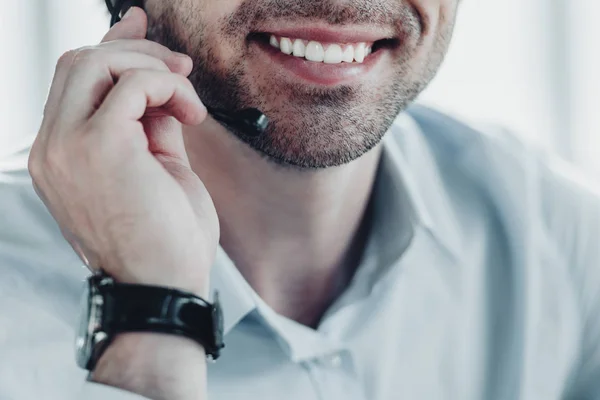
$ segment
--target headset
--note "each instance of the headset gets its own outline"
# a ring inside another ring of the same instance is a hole
[[[261,136],[267,129],[269,122],[267,117],[259,110],[255,108],[250,108],[234,111],[216,108],[205,105],[210,115],[216,120],[231,128],[244,133],[248,136],[253,137]],[[143,8],[144,0],[105,0],[106,5],[111,16],[110,23],[110,27],[121,21],[121,15],[133,6]]]
[[[111,27],[117,23],[121,21],[121,15],[128,10],[131,6],[137,6],[143,9],[143,0],[105,0],[106,5],[111,16],[110,25]]]

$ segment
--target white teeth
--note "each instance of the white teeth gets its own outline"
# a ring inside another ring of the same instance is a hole
[[[337,44],[331,44],[329,46],[325,52],[324,57],[324,62],[326,63],[333,64],[337,64],[342,62],[342,51],[341,47]]]
[[[323,62],[325,54],[323,47],[319,42],[314,41],[310,41],[306,48],[305,54],[305,58],[310,61],[319,62]]]
[[[294,41],[293,48],[293,55],[297,57],[305,57],[306,51],[306,47],[304,43],[301,39],[298,39]]]
[[[347,45],[342,55],[342,61],[345,62],[350,62],[350,63],[354,61],[354,47],[351,45]]]
[[[269,44],[273,47],[277,48],[286,55],[291,55],[311,61],[316,62],[324,62],[329,64],[350,63],[355,62],[362,63],[366,57],[372,53],[372,45],[363,42],[355,44],[322,44],[316,41],[309,41],[307,45],[306,40],[298,39],[294,39],[283,37],[279,39],[274,35],[270,35]]]
[[[365,47],[366,47],[365,43],[358,43],[354,50],[354,57],[355,61],[361,63],[364,61],[365,55]]]
[[[290,39],[288,38],[282,38],[280,44],[280,50],[284,53],[289,55],[292,54],[292,43]]]

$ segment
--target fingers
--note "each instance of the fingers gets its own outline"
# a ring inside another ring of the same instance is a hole
[[[111,65],[101,58],[105,53],[93,54],[92,50],[106,50],[141,53],[161,60],[173,72],[188,76],[193,67],[191,59],[187,56],[172,51],[166,47],[154,42],[142,39],[137,39],[140,35],[135,33],[131,26],[146,29],[145,14],[140,8],[132,7],[130,18],[125,19],[114,26],[105,38],[114,40],[105,41],[99,45],[70,51],[64,54],[59,58],[44,110],[44,117],[41,131],[53,124],[56,118],[56,111],[65,92],[65,87],[68,77],[73,73],[72,68],[77,67],[81,70],[76,84],[80,84],[85,79],[88,84],[96,85],[98,79],[103,80],[105,84],[109,83],[108,76]],[[108,89],[101,81],[95,91],[101,94]],[[152,63],[147,65],[136,63],[131,68],[153,68]],[[121,64],[130,57],[137,58],[123,54],[117,62]],[[78,87],[78,93],[83,93],[82,88]],[[123,25],[130,25],[130,27],[123,28]],[[124,39],[115,39],[122,36]],[[89,100],[86,105],[89,107]]]
[[[166,47],[155,42],[147,40],[141,40],[121,39],[119,40],[102,43],[94,48],[112,50],[138,52],[154,57],[161,60],[167,64],[172,71],[187,76],[191,71],[193,65],[189,56],[173,51]]]
[[[164,61],[168,64],[168,59],[172,59],[174,55],[179,55],[179,63],[183,60],[187,61],[186,68],[188,65],[191,72],[191,60],[186,56],[181,58],[181,54],[172,51],[166,47],[154,42],[145,39],[147,32],[147,16],[144,10],[138,7],[131,7],[120,22],[113,26],[104,37],[98,47],[103,48],[116,48],[123,50],[142,52],[146,54],[151,55]]]
[[[106,43],[118,39],[144,39],[146,35],[147,25],[147,20],[145,12],[137,7],[131,7],[127,14],[127,18],[125,18],[110,29],[108,33],[103,37],[102,43]],[[55,72],[44,111],[44,115],[51,114],[52,109],[58,102],[64,90],[64,84],[69,73],[72,62],[77,56],[78,50],[73,50],[63,54],[59,59],[56,66]],[[171,56],[166,54],[169,50],[166,47],[155,44],[157,46],[141,45],[137,50],[164,60]],[[124,50],[136,51],[131,44],[128,44],[123,47]],[[119,44],[110,43],[110,47],[113,48]],[[155,48],[158,47],[165,47],[159,50]]]
[[[146,37],[147,29],[147,17],[145,12],[139,7],[131,7],[120,22],[114,25],[103,38],[101,43],[119,39],[143,39]]]
[[[89,47],[71,51],[62,55],[58,62],[44,111],[44,125],[53,122],[56,117],[56,111],[67,90],[67,81],[76,92],[74,96],[69,96],[69,101],[76,96],[76,104],[83,110],[92,108],[94,103],[102,98],[84,99],[89,94],[94,95],[101,95],[112,87],[113,82],[117,80],[119,74],[128,68],[148,68],[164,70],[166,65],[168,70],[187,77],[191,71],[193,66],[190,58],[173,52],[167,48],[156,43],[148,41],[135,41],[131,40],[106,43],[104,47]],[[82,118],[85,112],[80,112]],[[93,94],[89,92],[91,86]]]
[[[119,121],[137,121],[143,117],[147,108],[161,108],[183,124],[192,125],[200,124],[206,116],[206,110],[189,80],[183,76],[161,71],[142,69],[129,69],[122,74],[114,88],[110,91],[102,105],[93,118],[101,118],[108,121],[114,120]]]
[[[66,53],[59,59],[45,113],[43,126],[36,141],[40,142],[37,147],[48,147],[45,143],[48,137],[53,143],[69,143],[74,135],[91,136],[85,134],[90,130],[97,133],[99,126],[104,135],[114,133],[112,143],[122,143],[122,135],[127,132],[127,122],[133,122],[130,132],[146,133],[146,138],[134,139],[135,143],[146,142],[151,152],[164,157],[176,158],[185,165],[186,155],[179,123],[195,125],[203,121],[207,113],[187,77],[193,68],[190,57],[172,51],[164,46],[144,39],[147,22],[145,14],[140,8],[133,8],[125,19],[114,26],[99,45],[80,49]],[[143,132],[134,127],[142,122],[144,128]],[[43,129],[48,124],[52,129]],[[91,125],[83,125],[89,121]]]
[[[65,83],[65,87],[59,107],[61,124],[65,126],[76,126],[90,117],[98,108],[114,85],[127,70],[134,69],[143,69],[160,71],[170,73],[170,69],[164,61],[142,53],[100,50],[99,49],[80,51],[71,66],[71,72]]]

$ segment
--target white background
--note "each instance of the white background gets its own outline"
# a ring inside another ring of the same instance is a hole
[[[600,101],[600,26],[597,19],[600,14],[600,0],[463,0],[454,39],[447,60],[436,79],[422,96],[421,101],[470,119],[501,123],[526,138],[555,151],[593,173],[600,175],[600,115],[598,108]],[[102,0],[3,0],[0,22],[0,158],[29,142],[38,130],[44,102],[57,58],[66,50],[98,42],[107,28],[108,18]]]

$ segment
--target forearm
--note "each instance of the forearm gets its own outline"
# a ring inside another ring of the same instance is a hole
[[[117,336],[101,357],[92,375],[92,381],[112,386],[139,394],[153,400],[206,400],[206,359],[204,349],[192,340],[178,336],[147,333],[128,333]]]

